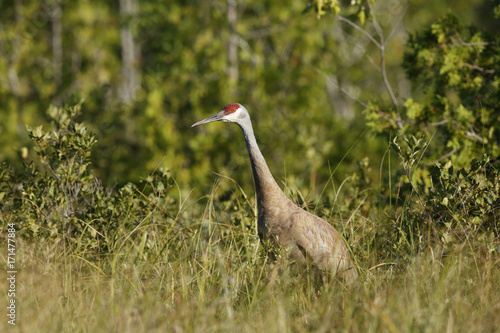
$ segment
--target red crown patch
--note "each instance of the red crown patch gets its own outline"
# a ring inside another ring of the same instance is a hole
[[[237,104],[228,104],[224,109],[224,114],[227,115],[233,113],[239,109],[239,105]]]

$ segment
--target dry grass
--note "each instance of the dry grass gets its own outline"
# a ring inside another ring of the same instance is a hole
[[[49,244],[22,244],[18,251],[17,325],[13,328],[4,317],[0,325],[0,331],[25,332],[199,332],[209,331],[252,332],[258,331],[275,332],[323,331],[378,332],[496,332],[500,327],[500,260],[498,256],[467,247],[441,257],[431,250],[417,256],[407,263],[398,265],[384,265],[361,274],[360,281],[348,292],[337,280],[320,286],[307,279],[307,274],[297,274],[283,265],[278,267],[267,262],[264,255],[257,247],[257,240],[251,235],[246,236],[251,250],[237,249],[235,243],[243,241],[231,234],[223,244],[215,237],[203,240],[198,232],[180,248],[187,256],[152,256],[132,242],[119,254],[91,261]],[[2,278],[1,285],[5,291],[6,280]]]

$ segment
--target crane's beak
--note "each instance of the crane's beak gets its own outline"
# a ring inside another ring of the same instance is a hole
[[[207,123],[213,122],[215,121],[219,121],[223,120],[224,116],[225,116],[224,111],[224,110],[221,111],[207,118],[193,124],[191,127],[193,127]]]

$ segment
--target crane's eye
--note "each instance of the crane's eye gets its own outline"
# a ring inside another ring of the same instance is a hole
[[[238,110],[239,106],[238,104],[229,104],[231,105],[227,105],[224,109],[224,114],[227,115],[233,113]]]

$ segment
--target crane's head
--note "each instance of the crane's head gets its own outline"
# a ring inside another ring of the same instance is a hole
[[[193,127],[207,123],[217,121],[231,122],[236,123],[241,125],[244,122],[248,122],[250,119],[248,112],[245,107],[238,103],[233,103],[235,104],[230,104],[226,106],[223,110],[207,118],[195,123],[190,127]]]

